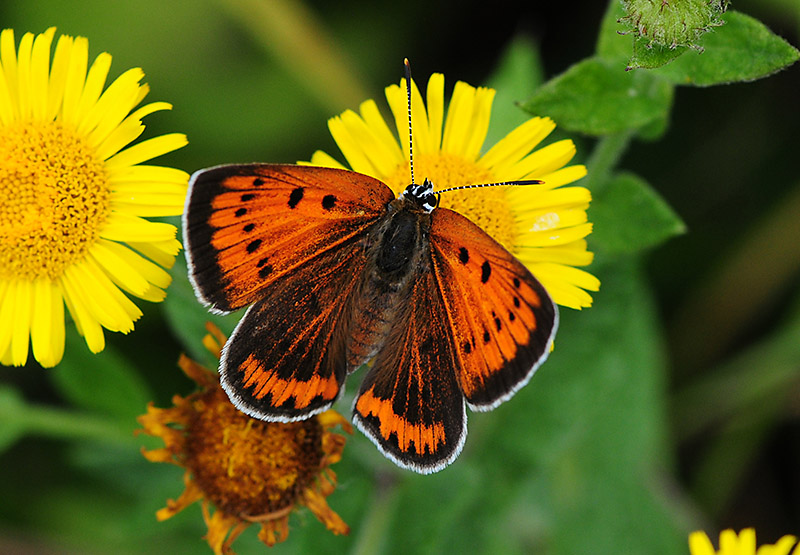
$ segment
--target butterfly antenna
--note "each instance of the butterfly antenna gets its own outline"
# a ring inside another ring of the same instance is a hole
[[[465,189],[501,186],[522,186],[539,184],[543,184],[545,181],[537,180],[516,180],[518,181],[496,182],[492,183],[474,184],[465,185],[448,188],[433,192],[437,195],[448,192]]]
[[[409,160],[411,179],[411,184],[415,185],[413,159],[413,138],[412,125],[411,102],[411,72],[409,60],[405,57],[404,61],[407,95],[409,138]]]

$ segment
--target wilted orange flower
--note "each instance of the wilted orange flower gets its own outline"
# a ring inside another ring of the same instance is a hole
[[[233,406],[219,385],[217,375],[184,355],[179,359],[179,367],[202,388],[186,397],[173,396],[173,407],[162,409],[149,405],[146,413],[138,418],[143,432],[163,439],[165,448],[141,451],[151,462],[168,462],[184,467],[185,490],[177,500],[168,500],[167,506],[156,513],[158,520],[166,520],[196,501],[200,501],[208,531],[205,538],[216,554],[232,553],[231,544],[251,524],[260,523],[259,539],[269,546],[287,539],[289,513],[299,505],[305,505],[334,534],[348,534],[349,527],[328,505],[326,499],[335,489],[337,475],[328,467],[341,459],[346,437],[330,431],[338,425],[351,434],[351,424],[332,409],[305,421],[285,423],[265,422],[248,417]],[[218,357],[226,338],[217,328],[208,324],[210,334],[204,338],[204,344]]]

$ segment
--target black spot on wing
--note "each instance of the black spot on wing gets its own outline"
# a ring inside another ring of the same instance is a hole
[[[259,249],[262,243],[262,239],[255,239],[248,244],[246,248],[248,254],[252,254],[253,253]]]
[[[247,209],[245,208],[238,208],[234,214],[237,218],[244,216],[246,213],[247,215]]]
[[[487,283],[491,274],[491,266],[488,261],[484,261],[481,267],[481,279],[482,283]]]
[[[336,195],[328,194],[323,197],[322,201],[322,205],[323,209],[328,210],[332,209],[335,205],[337,200]]]
[[[247,202],[255,198],[255,195],[251,193],[244,193],[246,194],[242,194],[240,198],[242,202]]]
[[[467,249],[463,247],[462,246],[459,250],[459,259],[462,264],[466,264],[469,260],[469,253]]]
[[[251,223],[247,224],[246,224],[243,229],[246,233],[248,233],[252,232],[255,228],[255,224]]]
[[[288,205],[290,209],[294,209],[299,203],[302,199],[304,195],[304,187],[296,187],[291,193],[289,198]]]

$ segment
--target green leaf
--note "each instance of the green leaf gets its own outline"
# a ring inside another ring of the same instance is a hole
[[[580,312],[563,310],[554,352],[525,388],[490,414],[470,414],[470,430],[464,454],[453,466],[472,462],[481,465],[480,485],[484,491],[467,513],[471,522],[488,522],[487,527],[515,547],[511,552],[576,553],[685,553],[685,535],[667,499],[669,494],[656,485],[668,479],[660,469],[671,466],[665,426],[665,362],[657,323],[658,317],[636,258],[619,259],[614,265],[594,265],[591,270],[601,278],[602,288],[595,296],[595,307]],[[453,531],[449,545],[468,530]]]
[[[171,271],[173,281],[168,290],[166,299],[163,303],[164,313],[172,331],[180,340],[190,357],[210,368],[217,368],[218,362],[202,344],[203,337],[207,334],[206,323],[211,322],[218,326],[228,337],[243,313],[239,312],[228,315],[220,315],[212,313],[198,301],[187,277],[187,270],[185,258],[180,255]]]
[[[622,3],[618,0],[609,0],[608,7],[601,24],[596,49],[597,56],[609,62],[615,62],[621,67],[625,60],[629,59],[631,55],[633,42],[633,34],[627,34],[623,35],[624,27],[617,21],[626,15]]]
[[[661,196],[642,179],[634,174],[623,173],[614,176],[599,195],[595,197],[589,210],[589,218],[594,224],[592,242],[605,251],[611,253],[632,253],[656,246],[671,237],[685,232],[685,225]]]
[[[644,69],[651,69],[660,67],[672,62],[687,51],[687,47],[683,46],[672,48],[657,44],[643,38],[638,38],[634,41],[633,50],[633,54],[626,69],[630,70],[639,68]]]
[[[591,135],[602,135],[640,128],[655,120],[666,119],[673,97],[673,87],[667,82],[645,72],[625,72],[621,66],[596,58],[590,58],[573,65],[564,73],[547,82],[523,105],[524,109],[535,115],[546,115],[552,117],[559,126],[567,130],[581,132]]]
[[[132,428],[135,424],[134,417],[142,412],[148,401],[152,400],[151,392],[135,367],[110,344],[101,353],[93,354],[86,347],[84,341],[74,329],[68,329],[66,336],[66,352],[70,354],[57,366],[49,371],[53,382],[64,397],[73,404],[115,418],[118,422]]]
[[[544,71],[538,49],[534,43],[525,35],[519,35],[513,39],[503,54],[497,68],[487,81],[487,86],[496,89],[489,129],[484,143],[491,146],[507,135],[512,130],[530,117],[517,107],[521,100],[529,96],[544,80]]]
[[[671,63],[652,72],[678,85],[707,86],[742,81],[749,81],[765,77],[797,61],[800,56],[800,52],[786,41],[773,33],[763,24],[757,20],[740,12],[730,11],[722,16],[726,24],[705,35],[701,41],[705,49],[703,52],[690,52]]]

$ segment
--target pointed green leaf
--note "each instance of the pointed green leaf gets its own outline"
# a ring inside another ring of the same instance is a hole
[[[567,71],[544,84],[522,107],[532,114],[550,116],[564,129],[594,135],[602,135],[640,128],[655,120],[665,119],[673,99],[673,88],[669,83],[646,72],[625,72],[621,65],[595,58],[590,58],[573,65]]]
[[[601,24],[596,47],[597,56],[609,62],[615,62],[620,67],[624,67],[625,60],[631,57],[634,35],[625,32],[625,27],[618,22],[626,15],[621,2],[617,0],[609,0],[608,7]]]
[[[797,61],[800,56],[800,52],[757,20],[740,12],[730,11],[723,15],[724,25],[706,34],[701,41],[704,48],[703,52],[693,51],[688,53],[671,63],[652,72],[679,85],[707,86],[742,81],[749,81],[765,77]]]
[[[683,46],[672,48],[653,43],[646,39],[639,38],[634,41],[633,54],[628,63],[627,69],[651,69],[660,67],[670,63],[686,52],[687,47]]]
[[[589,218],[594,224],[592,242],[605,251],[613,253],[633,253],[658,245],[671,237],[685,232],[685,224],[660,195],[638,176],[624,172],[614,177],[593,201],[589,213]]]

